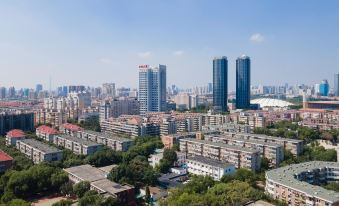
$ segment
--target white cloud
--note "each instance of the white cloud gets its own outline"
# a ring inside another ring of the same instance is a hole
[[[176,50],[178,51],[174,51],[173,54],[175,56],[182,56],[184,53],[184,51],[180,50]]]
[[[148,58],[152,56],[152,53],[148,51],[144,52],[139,52],[137,55],[141,58]]]
[[[109,58],[108,58],[102,57],[104,58],[100,58],[99,61],[100,63],[108,65],[112,65],[116,63],[116,62]]]
[[[256,34],[252,34],[250,38],[250,41],[254,43],[260,43],[264,41],[264,36],[263,35],[259,33],[254,33]]]

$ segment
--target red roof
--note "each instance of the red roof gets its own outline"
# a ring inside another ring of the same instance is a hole
[[[13,158],[6,153],[4,151],[0,150],[0,163],[2,161],[6,161],[13,160]]]
[[[22,130],[18,129],[14,129],[12,130],[7,133],[7,135],[8,137],[15,138],[25,137],[25,134]]]
[[[68,129],[72,131],[80,131],[84,129],[79,126],[72,124],[68,123],[64,123],[66,124],[63,124],[63,128]]]
[[[40,126],[36,129],[40,132],[48,134],[58,134],[58,131],[55,129],[45,125],[42,125]]]

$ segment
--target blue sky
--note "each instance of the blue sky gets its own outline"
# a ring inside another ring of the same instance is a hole
[[[205,84],[212,81],[212,60],[214,56],[226,55],[229,60],[229,87],[233,90],[235,82],[235,59],[242,54],[248,54],[252,60],[252,84],[302,84],[314,84],[326,77],[333,84],[333,74],[339,70],[339,0],[297,0],[293,1],[249,0],[245,1],[207,0],[180,0],[176,1],[166,0],[100,0],[96,1],[76,0],[50,0],[30,1],[2,0],[0,4],[0,86],[34,87],[35,83],[42,83],[47,87],[51,75],[53,87],[60,85],[79,84],[98,86],[105,82],[116,82],[118,86],[137,87],[138,75],[137,65],[142,64],[156,65],[160,63],[167,65],[168,85],[175,84],[182,88]]]

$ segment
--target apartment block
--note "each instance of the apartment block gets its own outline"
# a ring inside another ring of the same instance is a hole
[[[54,139],[54,144],[58,145],[70,150],[74,153],[80,155],[87,155],[92,154],[102,149],[103,145],[87,140],[71,136],[65,135],[56,135]]]
[[[106,145],[116,151],[127,151],[133,144],[133,140],[127,138],[119,137],[118,136],[104,133],[87,130],[83,130],[78,132],[78,137],[101,144]]]
[[[258,134],[238,133],[224,133],[225,136],[238,139],[242,139],[253,140],[262,141],[267,143],[271,143],[281,145],[285,148],[283,149],[289,150],[292,152],[291,153],[297,156],[301,155],[303,152],[303,141],[301,140],[294,139],[290,139],[278,137],[264,135]]]
[[[6,134],[6,145],[13,145],[15,146],[17,141],[20,140],[25,139],[26,137],[25,133],[21,130],[17,129],[14,129],[10,131]]]
[[[284,158],[284,147],[281,145],[274,143],[248,139],[244,139],[232,138],[222,135],[207,135],[204,139],[210,141],[215,142],[219,142],[227,144],[236,146],[243,147],[260,151],[261,155],[269,160],[271,168],[272,167],[277,167]]]
[[[84,129],[79,126],[74,124],[67,123],[65,123],[61,125],[59,129],[61,133],[72,136],[77,136],[78,132],[82,131]]]
[[[268,171],[266,173],[266,184],[265,189],[266,193],[275,199],[286,202],[289,206],[339,206],[339,193],[325,189],[322,185],[327,184],[330,182],[339,180],[339,163],[335,162],[329,162],[313,161],[299,164],[295,164]]]
[[[214,179],[218,181],[225,175],[231,175],[235,173],[235,167],[233,164],[227,163],[217,160],[212,160],[208,158],[206,158],[202,156],[188,156],[186,161],[187,171],[192,174],[198,175],[209,176],[213,177]]]
[[[243,147],[236,146],[232,145],[228,145],[223,143],[217,142],[213,142],[205,140],[201,140],[188,138],[179,140],[180,142],[180,151],[185,152],[189,155],[201,156],[212,159],[230,163],[234,165],[237,168],[247,168],[255,171],[260,169],[260,151]]]
[[[55,135],[59,134],[59,132],[55,129],[45,125],[42,125],[37,128],[36,129],[36,133],[37,137],[38,137],[45,140],[46,141],[53,142],[54,140]]]
[[[54,147],[48,145],[39,141],[32,139],[21,139],[23,140],[18,140],[16,144],[16,148],[22,153],[24,154],[32,160],[35,164],[46,161],[48,162],[55,161],[59,161],[61,160],[63,156],[63,152],[60,150]]]

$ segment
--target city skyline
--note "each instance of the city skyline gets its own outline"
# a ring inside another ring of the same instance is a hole
[[[333,85],[333,74],[339,70],[339,61],[334,57],[338,52],[339,44],[336,40],[339,30],[332,27],[339,19],[339,1],[329,1],[319,6],[316,1],[297,2],[291,7],[289,3],[281,1],[272,3],[268,1],[234,2],[174,1],[170,2],[158,1],[139,2],[105,1],[98,3],[78,1],[67,2],[63,1],[53,2],[29,1],[31,2],[9,1],[0,3],[0,21],[3,26],[3,31],[0,35],[0,52],[2,56],[0,65],[3,77],[11,77],[1,79],[1,86],[34,87],[37,82],[42,83],[45,88],[49,88],[49,77],[52,77],[52,88],[62,85],[79,84],[100,85],[105,82],[114,82],[118,85],[136,88],[138,80],[137,65],[143,64],[156,65],[159,61],[167,65],[168,85],[174,84],[184,88],[205,84],[212,82],[211,61],[215,56],[227,56],[229,60],[229,90],[235,90],[235,60],[241,53],[252,57],[252,83],[267,85],[278,84],[282,85],[286,82],[290,84],[317,84],[323,79],[328,79],[331,86]],[[186,77],[193,74],[194,78],[187,80]],[[236,12],[241,9],[241,16]],[[267,75],[271,78],[261,78]]]

